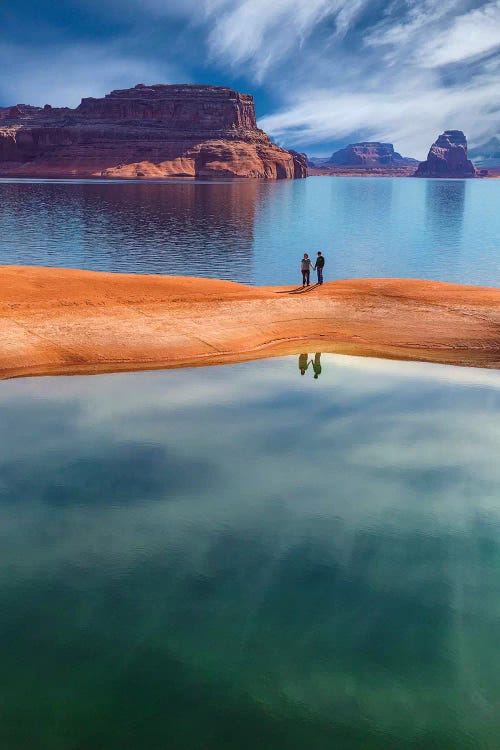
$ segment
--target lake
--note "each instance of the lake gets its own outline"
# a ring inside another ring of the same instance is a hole
[[[1,662],[0,747],[10,750],[128,750],[256,750],[351,750],[497,748],[500,729],[500,504],[500,372],[310,354],[231,366],[90,377],[33,378],[0,382],[0,658]]]
[[[314,353],[230,366],[85,377],[35,378],[0,382],[0,748],[7,750],[332,750],[461,750],[498,747],[500,728],[500,663],[498,644],[500,613],[500,372]],[[499,286],[500,181],[315,177],[303,181],[226,183],[0,180],[0,262],[127,272],[212,276],[254,284],[296,284],[301,254],[321,249],[327,257],[326,277],[412,277]]]
[[[312,177],[305,180],[269,182],[262,181],[201,183],[183,182],[54,181],[0,179],[0,263],[58,266],[122,272],[196,275],[223,278],[254,284],[296,284],[299,260],[305,250],[314,255],[320,249],[326,256],[325,278],[372,277],[413,277],[492,286],[500,286],[500,180],[444,180],[338,177]]]

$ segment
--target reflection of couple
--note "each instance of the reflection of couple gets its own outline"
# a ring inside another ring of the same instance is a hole
[[[310,364],[312,364],[314,373],[314,378],[317,379],[320,374],[322,370],[321,363],[321,353],[316,353],[313,360],[308,360],[308,353],[304,353],[299,355],[298,365],[301,375],[304,375]]]

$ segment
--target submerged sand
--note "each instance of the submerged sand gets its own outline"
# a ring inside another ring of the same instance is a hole
[[[227,363],[306,351],[334,352],[500,369],[500,289],[459,285],[423,280],[393,279],[358,279],[329,282],[309,289],[281,287],[253,287],[226,281],[187,277],[170,277],[94,272],[55,268],[6,266],[0,267],[0,378],[48,374],[90,373]]]

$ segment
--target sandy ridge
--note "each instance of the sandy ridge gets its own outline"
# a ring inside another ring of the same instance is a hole
[[[326,283],[303,293],[301,288],[257,287],[210,279],[117,274],[42,267],[4,266],[0,268],[0,378],[42,374],[86,373],[213,364],[305,351],[328,351],[494,368],[500,368],[500,289],[404,279],[354,279]]]

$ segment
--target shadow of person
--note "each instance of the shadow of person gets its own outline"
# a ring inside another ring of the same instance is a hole
[[[313,367],[314,375],[314,379],[318,378],[322,371],[321,360],[321,353],[316,353],[314,358],[314,362],[313,360],[311,360]]]
[[[299,354],[298,363],[298,367],[300,371],[301,375],[304,375],[309,366],[310,362],[309,360],[308,362],[308,353],[302,353],[304,354]]]

